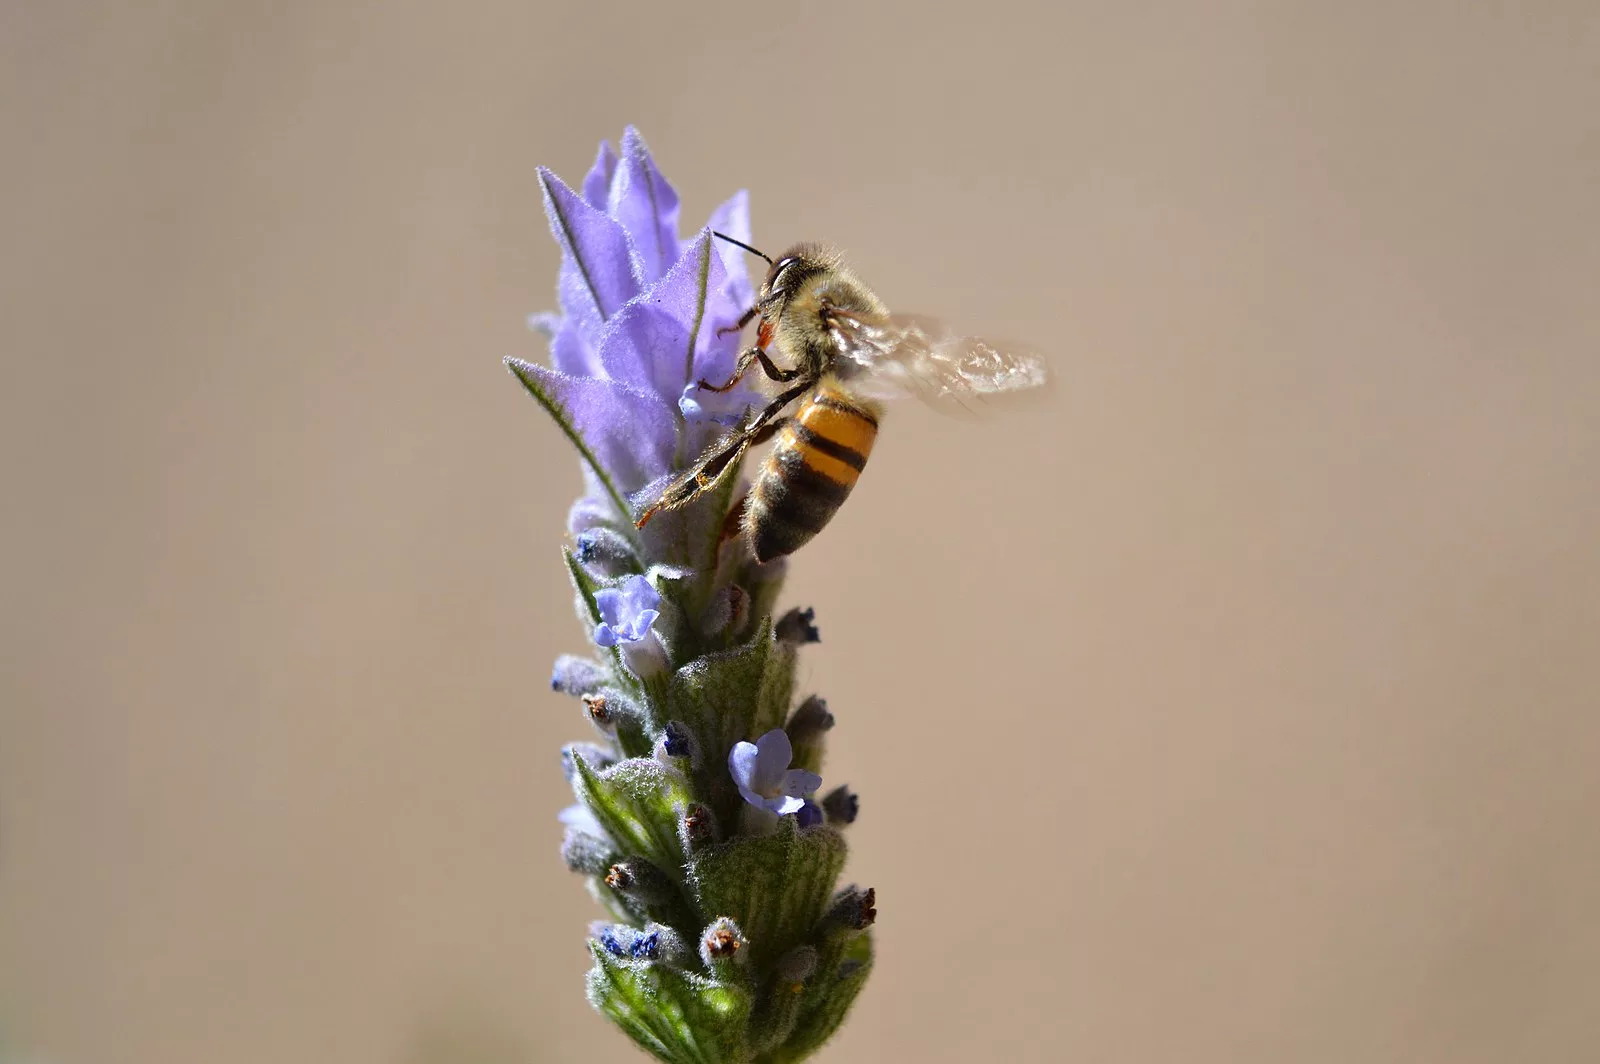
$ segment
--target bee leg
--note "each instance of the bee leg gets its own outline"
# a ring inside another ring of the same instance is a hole
[[[784,383],[794,380],[800,376],[801,372],[800,368],[795,368],[784,370],[776,366],[764,350],[756,348],[755,355],[767,377],[775,382]]]
[[[802,371],[798,368],[780,369],[760,346],[754,346],[741,353],[732,376],[723,384],[719,386],[702,379],[697,382],[699,388],[719,393],[729,391],[749,370],[752,363],[758,361],[767,377],[775,382],[786,383],[797,379]]]
[[[732,333],[739,333],[760,311],[761,307],[759,303],[752,306],[740,316],[736,324],[717,329],[715,335],[719,337]]]
[[[735,429],[720,439],[698,460],[697,464],[669,483],[658,500],[642,513],[635,522],[637,528],[643,528],[659,511],[679,508],[692,501],[719,479],[723,472],[738,461],[753,443],[766,441],[787,419],[774,420],[783,408],[815,385],[815,378],[809,378],[776,397],[754,418],[745,426]]]
[[[794,419],[787,417],[783,417],[768,422],[751,433],[749,442],[751,446],[757,446],[766,443],[782,428]]]
[[[753,362],[759,357],[765,358],[759,347],[752,347],[740,353],[733,374],[721,385],[714,385],[703,378],[697,381],[698,388],[714,392],[721,393],[729,391],[745,376]]]
[[[635,523],[637,528],[643,528],[659,511],[679,508],[691,502],[714,483],[730,464],[736,463],[750,445],[750,432],[735,431],[722,439],[693,467],[669,483],[658,500],[641,514]]]
[[[766,441],[783,424],[790,420],[786,418],[774,420],[784,407],[814,387],[818,378],[813,376],[803,380],[796,386],[786,390],[771,401],[742,431],[752,441],[757,443]]]

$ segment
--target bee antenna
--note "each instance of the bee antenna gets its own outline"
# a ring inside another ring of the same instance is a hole
[[[773,260],[764,253],[746,243],[717,231],[711,230],[712,235],[722,240],[735,245],[759,257],[768,262],[769,266],[773,265]]]

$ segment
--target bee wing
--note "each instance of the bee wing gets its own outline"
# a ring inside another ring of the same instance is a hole
[[[866,370],[851,381],[851,388],[872,399],[887,400],[910,394],[944,413],[973,418],[994,412],[1024,393],[1041,396],[1052,379],[1042,356],[1017,346],[958,334],[938,318],[920,315],[891,314],[875,320],[852,316],[836,316],[834,329],[839,349]]]

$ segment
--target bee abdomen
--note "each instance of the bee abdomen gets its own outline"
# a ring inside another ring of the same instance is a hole
[[[787,426],[782,429],[747,501],[746,526],[755,555],[762,562],[791,553],[810,540],[824,527],[849,494],[866,463],[878,430],[875,415],[835,388],[825,385],[807,400]]]

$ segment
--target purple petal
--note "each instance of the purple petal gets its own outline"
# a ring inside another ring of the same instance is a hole
[[[615,627],[619,624],[624,609],[623,592],[616,588],[604,588],[595,593],[594,598],[595,604],[600,613],[604,624]]]
[[[790,769],[784,775],[782,791],[785,795],[806,797],[815,793],[822,783],[821,777],[814,773],[799,769]]]
[[[730,281],[728,270],[722,259],[710,250],[721,242],[711,237],[709,230],[704,230],[697,243],[702,242],[710,255],[701,328],[697,338],[693,369],[686,384],[705,379],[720,383],[732,373],[741,345],[741,337],[737,331],[722,332],[725,328],[732,329],[747,308],[747,302],[730,298],[727,293]],[[694,255],[693,260],[697,268],[702,259]],[[700,291],[697,286],[692,292],[697,299]],[[685,259],[690,259],[692,253],[686,253]]]
[[[713,248],[723,243],[711,236],[709,229],[702,229],[670,272],[637,300],[667,309],[684,327],[663,342],[669,352],[683,352],[649,363],[655,390],[675,400],[683,396],[682,388],[699,381],[725,382],[733,371],[741,343],[738,331],[722,332],[736,324],[748,305],[728,297],[728,269]],[[688,331],[698,316],[701,325],[694,339],[694,358],[687,374],[683,373],[683,355],[688,354]],[[635,344],[634,350],[645,350],[646,340]],[[707,270],[702,287],[701,269]],[[710,408],[698,396],[695,400]]]
[[[771,790],[781,782],[792,758],[792,746],[786,733],[780,728],[771,730],[758,738],[756,744],[759,751],[754,787],[761,791]]]
[[[590,342],[598,338],[600,326],[641,289],[630,241],[622,226],[593,207],[548,170],[541,168],[538,172],[552,231],[564,252],[559,284],[562,307]]]
[[[655,620],[659,617],[659,610],[649,609],[638,613],[629,623],[625,633],[626,637],[630,642],[642,640],[648,633]]]
[[[551,365],[558,371],[576,376],[600,376],[599,360],[596,352],[585,339],[573,319],[564,319],[550,338]]]
[[[742,310],[753,303],[754,291],[749,276],[749,253],[734,245],[718,240],[716,245],[728,279],[722,290]],[[748,244],[752,242],[747,190],[740,190],[712,212],[707,227]]]
[[[667,402],[616,381],[568,375],[512,358],[507,363],[529,388],[538,390],[544,400],[555,406],[625,495],[667,472],[673,461],[678,421]]]
[[[741,189],[713,210],[708,221],[708,227],[747,244],[752,243],[748,191]],[[740,263],[748,253],[734,246],[722,243],[726,254],[740,256]]]
[[[646,577],[641,575],[632,575],[624,581],[621,588],[627,611],[633,615],[646,611],[654,611],[660,605],[661,599],[660,595]]]
[[[603,646],[612,646],[620,642],[636,642],[644,638],[659,615],[660,596],[644,576],[634,575],[627,578],[620,586],[601,589],[595,593],[594,600],[603,622],[596,627],[595,639]]]
[[[738,336],[717,336],[717,329],[738,319],[729,300],[716,294],[728,279],[722,261],[711,251],[712,237],[704,230],[666,275],[627,306],[607,325],[599,345],[599,360],[605,374],[676,402],[684,386],[712,373],[724,379],[730,374],[736,358]],[[692,358],[689,349],[689,334],[699,322]]]
[[[617,166],[617,157],[608,141],[602,140],[599,145],[596,160],[583,181],[583,197],[588,204],[598,210],[605,210],[611,186]]]
[[[754,804],[761,804],[760,797],[752,793],[749,788],[754,779],[759,757],[759,750],[755,744],[741,741],[734,744],[728,756],[728,766],[730,774],[746,799]]]
[[[708,270],[701,330],[698,335],[693,369],[686,384],[704,379],[719,383],[731,374],[742,344],[739,332],[733,329],[750,304],[748,294],[736,298],[728,293],[735,286],[723,257],[713,252]],[[727,246],[722,242],[711,238],[709,229],[703,231],[685,254],[685,261],[694,255],[695,246],[704,240],[707,249]],[[697,270],[702,260],[696,255],[693,260]],[[697,299],[700,291],[697,286],[693,291]]]
[[[568,533],[578,535],[595,527],[613,522],[617,519],[614,506],[608,499],[598,496],[586,496],[576,500],[569,511],[567,522]]]
[[[805,803],[805,798],[790,796],[783,796],[776,799],[769,800],[766,807],[782,816],[797,812]]]
[[[792,747],[786,732],[780,728],[774,728],[765,733],[756,740],[763,761],[781,761],[783,767],[787,768],[789,762],[792,758]]]
[[[659,396],[675,396],[683,381],[688,342],[688,327],[675,315],[651,303],[641,300],[630,303],[607,325],[600,341],[598,358],[602,371],[606,376]]]
[[[678,258],[678,195],[656,168],[643,140],[634,127],[626,128],[622,141],[620,158],[607,202],[607,213],[627,230],[641,258],[646,280],[662,277]]]

